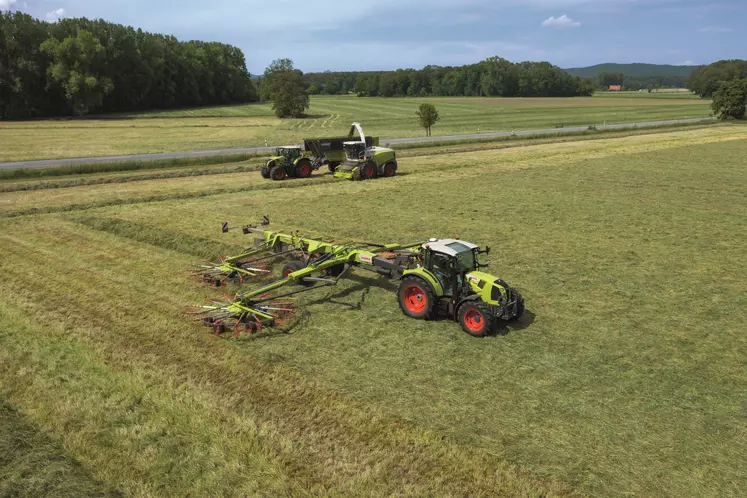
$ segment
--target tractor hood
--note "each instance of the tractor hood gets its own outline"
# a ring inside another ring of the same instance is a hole
[[[498,280],[498,277],[479,271],[473,271],[466,274],[466,278],[470,281],[473,286],[479,285],[481,282],[485,282],[485,285],[493,284]]]

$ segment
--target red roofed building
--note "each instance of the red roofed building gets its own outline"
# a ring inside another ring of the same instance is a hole
[[[610,85],[608,89],[610,91],[621,91],[622,86],[620,85]]]

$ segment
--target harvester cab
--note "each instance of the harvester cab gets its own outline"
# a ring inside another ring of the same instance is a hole
[[[265,178],[269,178],[275,180],[282,180],[288,177],[294,177],[305,178],[311,175],[312,171],[315,169],[311,159],[307,158],[302,147],[293,145],[289,146],[283,146],[275,148],[275,156],[267,160],[261,169],[261,175]]]
[[[365,180],[380,176],[391,177],[396,175],[398,165],[395,151],[389,148],[368,145],[360,123],[353,123],[349,134],[352,138],[357,130],[360,140],[353,140],[344,142],[345,161],[335,168],[334,175],[335,177],[353,180]]]
[[[502,280],[479,270],[490,266],[479,262],[479,255],[490,253],[490,247],[483,250],[471,243],[456,239],[433,239],[420,246],[420,267],[404,271],[398,293],[398,301],[404,314],[413,318],[427,319],[436,316],[448,316],[458,322],[467,334],[477,337],[485,336],[493,329],[497,320],[514,320],[519,318],[524,310],[524,301],[519,293]]]

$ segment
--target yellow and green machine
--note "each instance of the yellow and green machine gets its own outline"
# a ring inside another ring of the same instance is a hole
[[[354,123],[348,135],[344,137],[308,138],[304,140],[303,145],[292,145],[277,147],[274,156],[266,160],[260,171],[263,177],[277,181],[289,178],[305,178],[310,176],[312,172],[326,165],[331,173],[335,173],[336,169],[348,159],[347,148],[349,143],[360,143],[350,141],[355,137],[354,133],[358,131],[363,149],[378,148],[379,138],[364,135],[359,124]]]
[[[500,322],[517,320],[524,313],[524,301],[519,291],[499,278],[480,270],[488,265],[480,263],[479,257],[491,251],[458,239],[432,239],[410,243],[379,244],[375,243],[333,243],[263,229],[270,221],[266,216],[261,224],[241,227],[244,234],[258,234],[255,246],[237,257],[227,258],[215,265],[200,265],[204,280],[215,285],[238,280],[243,283],[248,279],[270,271],[263,265],[268,260],[285,256],[293,256],[283,267],[280,279],[239,294],[230,302],[212,301],[198,312],[204,324],[213,328],[214,333],[223,333],[228,326],[251,334],[265,327],[273,327],[279,314],[293,310],[292,296],[335,284],[353,269],[361,269],[399,282],[397,294],[399,306],[405,315],[417,319],[448,318],[458,322],[466,333],[474,337],[483,337],[495,331]],[[230,231],[228,224],[223,224],[223,232]]]

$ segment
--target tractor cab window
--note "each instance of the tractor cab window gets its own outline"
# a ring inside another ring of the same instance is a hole
[[[345,155],[349,159],[356,160],[363,159],[365,154],[365,143],[361,142],[348,142],[344,144]]]
[[[475,253],[472,249],[458,242],[454,242],[446,246],[457,252],[455,262],[457,272],[468,272],[476,269]]]
[[[286,147],[283,148],[277,148],[277,156],[283,156],[287,161],[292,162],[301,155],[299,149],[296,148]]]

